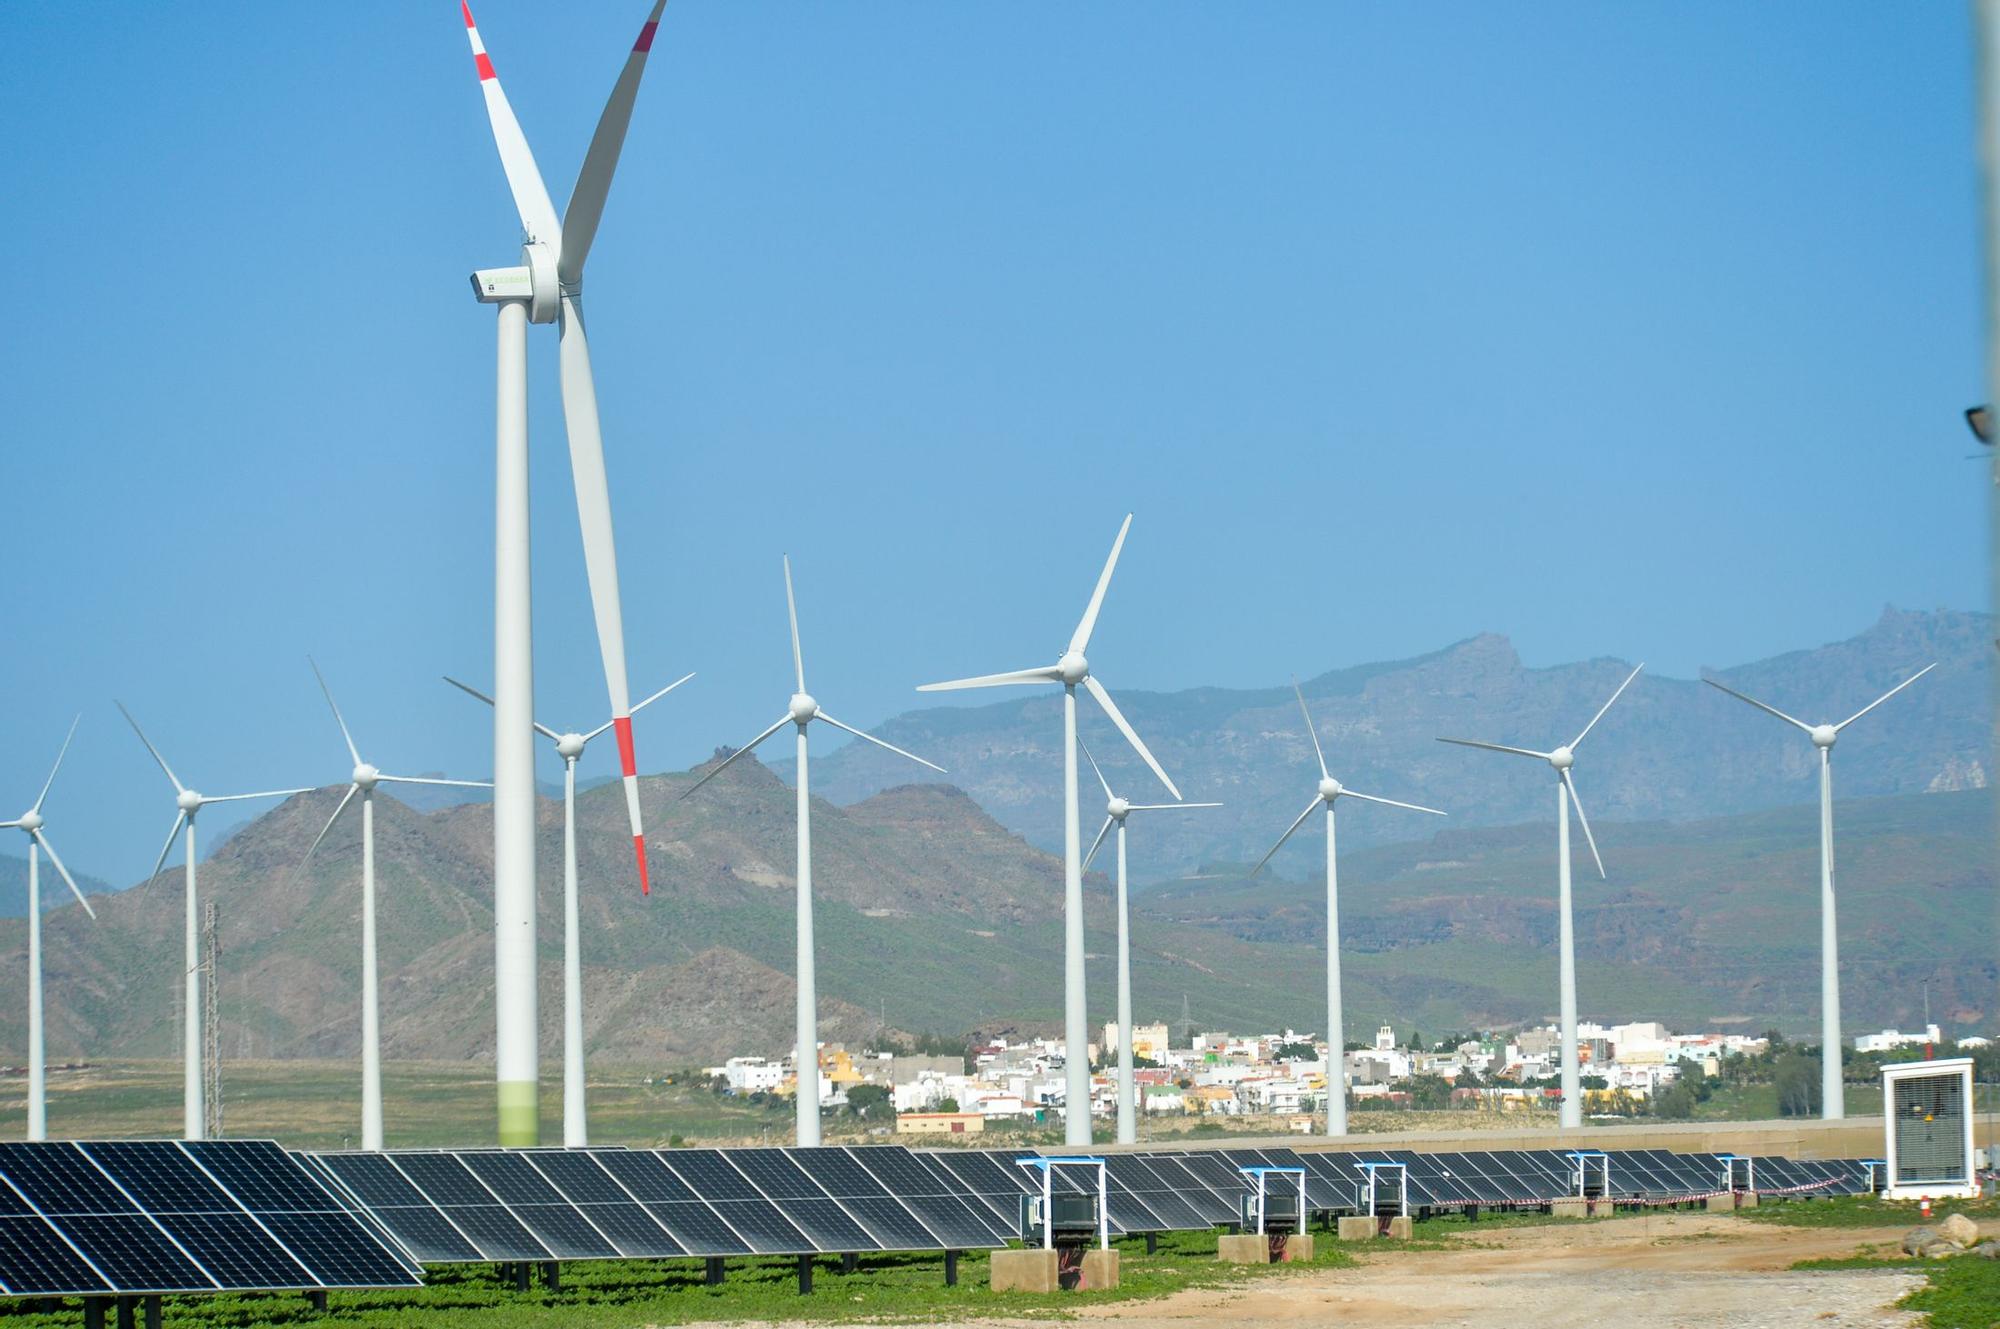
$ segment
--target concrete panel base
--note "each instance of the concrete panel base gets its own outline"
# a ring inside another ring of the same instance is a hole
[[[1752,1209],[1758,1207],[1759,1199],[1758,1194],[1752,1190],[1737,1194],[1736,1199],[1736,1209]]]
[[[1362,1241],[1374,1239],[1378,1232],[1378,1225],[1374,1218],[1366,1216],[1342,1216],[1337,1219],[1336,1234],[1338,1241]]]
[[[1414,1218],[1408,1215],[1398,1215],[1388,1219],[1386,1229],[1382,1234],[1390,1239],[1409,1240],[1414,1238]]]
[[[1295,1233],[1284,1237],[1272,1243],[1276,1249],[1274,1253],[1277,1260],[1284,1262],[1309,1262],[1314,1258],[1315,1248],[1314,1236],[1307,1234]]]
[[[1086,1252],[1083,1257],[1080,1287],[1086,1290],[1112,1290],[1118,1288],[1120,1281],[1120,1252],[1115,1249],[1093,1249]]]
[[[1575,1219],[1585,1219],[1600,1216],[1600,1203],[1582,1198],[1571,1197],[1554,1201],[1551,1206],[1551,1213],[1554,1218]],[[1601,1204],[1601,1212],[1608,1214],[1610,1209],[1609,1203]]]
[[[1059,1290],[1059,1259],[1057,1251],[1033,1248],[994,1250],[989,1261],[990,1289],[995,1292],[1016,1291],[1047,1293]]]
[[[1257,1233],[1218,1236],[1217,1257],[1219,1261],[1228,1263],[1262,1265],[1270,1262],[1271,1240]]]
[[[1737,1202],[1738,1197],[1730,1192],[1706,1197],[1704,1209],[1708,1212],[1733,1212],[1738,1206]]]

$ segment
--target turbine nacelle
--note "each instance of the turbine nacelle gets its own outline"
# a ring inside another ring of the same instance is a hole
[[[1567,771],[1573,766],[1575,758],[1572,748],[1568,745],[1560,746],[1549,753],[1547,759],[1552,767],[1561,772]]]
[[[583,754],[588,740],[586,736],[573,731],[560,734],[556,740],[557,753],[566,761],[575,761]]]
[[[1809,731],[1810,738],[1814,745],[1822,750],[1830,749],[1835,745],[1838,735],[1838,728],[1831,724],[1824,723],[1812,727]]]
[[[37,811],[31,809],[15,820],[14,824],[18,829],[31,836],[46,824],[42,815]]]
[[[1064,653],[1057,662],[1055,668],[1059,678],[1067,686],[1075,686],[1083,682],[1089,675],[1089,666],[1086,657],[1079,651],[1071,650]]]
[[[182,814],[191,818],[204,805],[204,799],[199,793],[191,789],[183,789],[177,792],[176,801],[177,808]]]
[[[806,692],[800,691],[791,696],[787,713],[791,721],[803,727],[819,715],[819,706],[815,698]]]
[[[382,778],[378,768],[370,763],[363,762],[355,765],[351,777],[352,784],[365,792],[373,789]]]
[[[1324,801],[1330,804],[1343,792],[1343,787],[1338,780],[1330,776],[1326,776],[1319,781],[1317,786],[1319,797]]]
[[[1113,821],[1123,822],[1132,810],[1132,806],[1127,799],[1113,795],[1106,804],[1107,814]]]

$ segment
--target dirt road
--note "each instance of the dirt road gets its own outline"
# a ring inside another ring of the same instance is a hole
[[[1564,1329],[1641,1326],[1647,1329],[1791,1329],[1796,1325],[1827,1329],[1917,1325],[1920,1317],[1892,1309],[1893,1303],[1923,1280],[1901,1271],[1792,1272],[1788,1266],[1800,1260],[1853,1254],[1864,1243],[1894,1245],[1904,1229],[1798,1229],[1695,1213],[1663,1213],[1651,1216],[1523,1228],[1496,1228],[1448,1251],[1394,1251],[1386,1243],[1372,1248],[1360,1266],[1269,1278],[1235,1289],[1189,1291],[1163,1300],[1087,1309],[1077,1318],[1145,1329],[1224,1323],[1246,1326],[1338,1325]]]

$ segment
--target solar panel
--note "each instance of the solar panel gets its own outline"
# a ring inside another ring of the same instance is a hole
[[[616,1258],[618,1250],[519,1153],[495,1150],[458,1152],[456,1156],[556,1258],[570,1260]]]
[[[1003,1165],[989,1154],[979,1151],[938,1151],[920,1155],[934,1167],[948,1172],[962,1183],[988,1210],[998,1232],[1004,1235],[1012,1233],[1018,1221],[1018,1198],[1023,1192],[1021,1180],[1009,1171],[1011,1164]]]
[[[599,1231],[611,1241],[621,1255],[630,1258],[657,1258],[683,1256],[689,1253],[586,1152],[545,1150],[528,1153],[528,1161]]]
[[[1234,1221],[1239,1213],[1236,1205],[1198,1178],[1180,1155],[1153,1153],[1145,1156],[1156,1172],[1164,1177],[1179,1195],[1212,1225]]]
[[[482,1259],[496,1261],[547,1261],[553,1257],[546,1247],[532,1235],[456,1157],[445,1153],[399,1152],[386,1155],[478,1250]]]
[[[292,1157],[381,1245],[412,1273],[421,1277],[422,1266],[405,1245],[389,1233],[369,1210],[355,1199],[340,1182],[315,1159],[301,1152],[289,1151]]]
[[[775,1148],[753,1148],[728,1151],[728,1158],[777,1208],[824,1252],[875,1251],[883,1247],[782,1150]]]
[[[899,1146],[877,1146],[850,1150],[851,1155],[896,1199],[912,1212],[947,1249],[974,1249],[1006,1244],[1006,1233],[995,1231],[969,1197],[958,1194],[956,1186],[947,1186],[906,1148]]]
[[[1168,1186],[1140,1156],[1127,1154],[1111,1154],[1106,1159],[1114,1218],[1122,1218],[1121,1225],[1128,1231],[1197,1230],[1214,1226]],[[1150,1218],[1139,1218],[1138,1223],[1157,1223],[1157,1227],[1135,1225],[1135,1202]]]
[[[98,1275],[70,1243],[63,1239],[48,1223],[30,1212],[27,1217],[13,1216],[0,1217],[0,1285],[8,1294],[23,1296],[59,1296],[110,1293],[111,1285]],[[9,1193],[7,1198],[18,1203],[18,1198]]]
[[[318,1280],[184,1152],[175,1147],[159,1148],[159,1142],[106,1142],[80,1146],[82,1152],[159,1224],[178,1246],[226,1288],[267,1289],[318,1286]]]
[[[750,1245],[651,1152],[592,1150],[590,1156],[609,1175],[691,1256],[720,1257],[752,1253]]]
[[[944,1244],[905,1206],[898,1202],[846,1149],[829,1146],[792,1149],[790,1153],[801,1168],[863,1226],[884,1250],[941,1250]]]
[[[483,1258],[478,1249],[388,1158],[378,1154],[321,1154],[315,1160],[342,1184],[418,1261],[425,1263],[475,1262]]]
[[[155,1222],[147,1216],[73,1144],[30,1144],[0,1143],[0,1171],[18,1193],[116,1289],[135,1292],[212,1291],[221,1286]]]
[[[671,1169],[700,1198],[705,1201],[756,1254],[813,1254],[819,1249],[740,1173],[726,1159],[721,1151],[709,1149],[679,1149],[655,1152],[655,1157]]]

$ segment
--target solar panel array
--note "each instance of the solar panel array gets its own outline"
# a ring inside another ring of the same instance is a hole
[[[234,1140],[197,1142],[157,1141],[0,1143],[0,1291],[11,1296],[91,1296],[257,1290],[307,1290],[417,1286],[417,1275],[393,1244],[382,1239],[276,1144],[268,1141]]]
[[[957,1172],[928,1163],[901,1146],[630,1150],[621,1148],[307,1153],[300,1159],[332,1182],[360,1214],[380,1224],[419,1263],[545,1261],[966,1250],[1004,1246],[1012,1234],[1013,1212],[991,1206]]]

